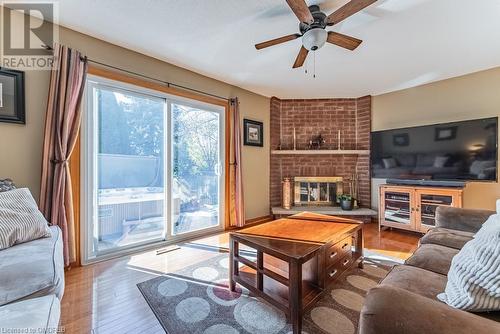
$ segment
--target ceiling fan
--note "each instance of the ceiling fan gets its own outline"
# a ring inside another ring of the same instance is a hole
[[[257,50],[294,40],[302,36],[302,46],[292,68],[297,68],[303,66],[309,51],[315,51],[321,48],[327,42],[351,50],[356,49],[362,42],[362,40],[335,32],[331,31],[326,31],[326,26],[333,26],[377,1],[378,0],[352,0],[328,16],[320,10],[319,5],[312,5],[308,7],[305,0],[285,0],[300,21],[299,28],[300,33],[292,34],[264,42],[255,45]]]

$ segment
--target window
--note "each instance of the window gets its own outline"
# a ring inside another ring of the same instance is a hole
[[[90,75],[87,80],[85,114],[84,118],[82,160],[85,164],[83,178],[85,203],[83,225],[87,237],[85,256],[87,261],[114,253],[156,242],[177,240],[223,227],[224,107],[176,97],[137,86]]]

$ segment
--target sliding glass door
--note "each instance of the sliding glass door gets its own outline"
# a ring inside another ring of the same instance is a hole
[[[158,92],[95,77],[89,77],[86,88],[86,101],[84,122],[82,159],[85,163],[83,180],[84,188],[84,233],[87,237],[85,253],[87,262],[100,257],[163,241],[175,241],[222,227],[223,184],[224,138],[224,108],[176,98]]]
[[[221,116],[219,112],[202,109],[183,104],[172,103],[172,112],[173,136],[173,152],[172,169],[173,173],[172,202],[172,230],[174,235],[178,235],[208,228],[219,226],[221,199],[220,195],[221,185],[221,127]]]

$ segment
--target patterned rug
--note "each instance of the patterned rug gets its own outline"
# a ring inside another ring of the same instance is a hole
[[[228,290],[228,254],[223,254],[201,264],[189,267],[179,272],[158,277],[138,284],[138,287],[164,329],[169,334],[187,333],[204,334],[235,334],[240,333],[263,334],[279,334],[291,332],[291,325],[287,323],[286,315],[261,299],[253,296],[245,289],[238,287],[236,292],[232,293]],[[396,262],[392,259],[374,254],[365,254],[365,269],[353,268],[344,273],[304,317],[303,333],[314,334],[318,333],[353,334],[357,332],[359,314],[367,291],[378,283]]]

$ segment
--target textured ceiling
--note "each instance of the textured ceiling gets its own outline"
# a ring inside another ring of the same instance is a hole
[[[64,0],[59,2],[60,20],[61,25],[143,53],[264,95],[285,98],[354,97],[370,94],[374,95],[419,85],[500,65],[500,0],[381,0],[337,25],[328,29],[363,39],[363,44],[353,52],[328,44],[317,52],[315,58],[316,78],[312,77],[314,58],[311,53],[307,61],[308,75],[303,70],[291,68],[301,44],[300,39],[259,51],[255,50],[253,44],[299,31],[298,22],[284,0]],[[319,1],[309,0],[308,4],[319,4],[327,14],[344,4],[347,0]]]

